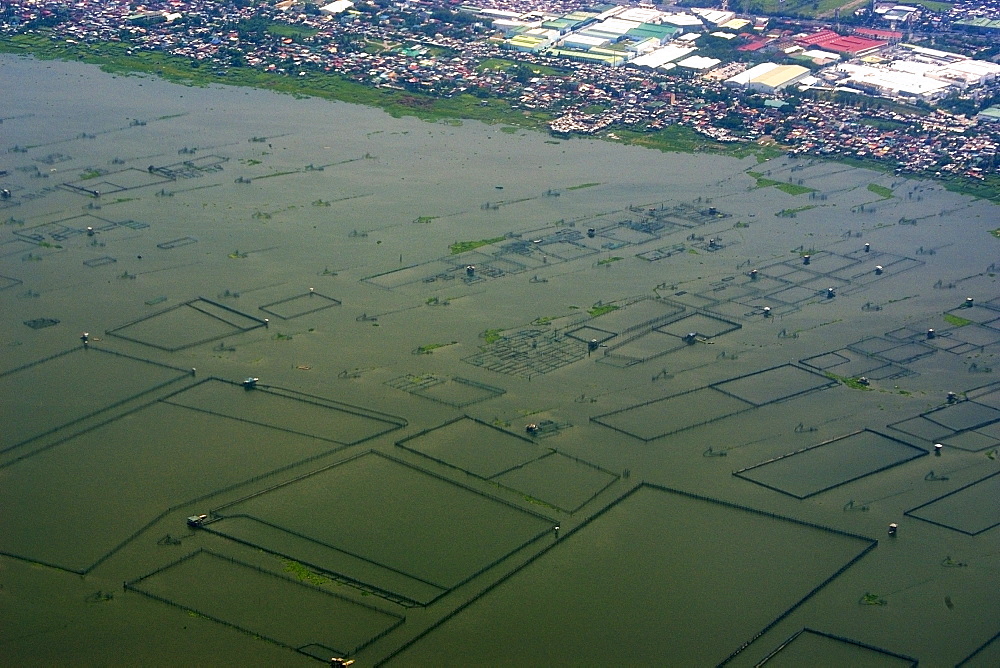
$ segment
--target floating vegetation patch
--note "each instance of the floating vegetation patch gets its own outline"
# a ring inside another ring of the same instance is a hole
[[[950,324],[958,327],[962,327],[973,323],[971,320],[949,313],[946,313],[943,315],[943,319]]]
[[[59,324],[60,320],[51,318],[39,318],[35,319],[24,321],[24,324],[33,329],[41,329],[53,326]]]
[[[486,344],[490,344],[494,343],[502,338],[503,329],[488,329],[480,334],[480,337],[483,338]]]
[[[450,254],[455,255],[460,254],[484,246],[501,242],[506,238],[501,236],[493,238],[474,241],[464,241],[456,242],[450,245]]]
[[[587,188],[602,185],[598,182],[589,182],[566,188],[567,191],[579,190]]]
[[[422,345],[414,350],[413,353],[418,355],[427,354],[431,354],[434,350],[451,345],[457,344],[457,341],[452,341],[448,343],[435,343]]]
[[[867,190],[883,198],[888,199],[893,197],[893,190],[887,187],[876,184],[868,184]]]
[[[776,217],[795,218],[798,213],[817,208],[818,205],[805,205],[800,207],[790,208],[783,209],[775,214]],[[736,227],[740,225],[739,223],[733,227]]]
[[[812,192],[816,192],[816,189],[799,184],[795,184],[783,182],[771,179],[758,172],[748,171],[747,174],[756,180],[756,188],[774,187],[779,190],[788,194],[795,196]]]
[[[597,317],[619,309],[620,307],[614,304],[596,304],[587,311],[588,314],[593,317]]]
[[[887,605],[887,601],[878,594],[869,592],[866,592],[859,600],[859,605],[879,606],[883,606]]]
[[[852,389],[859,390],[868,391],[872,389],[867,382],[861,378],[855,378],[844,376],[842,376],[828,372],[823,372],[827,377],[840,383]]]

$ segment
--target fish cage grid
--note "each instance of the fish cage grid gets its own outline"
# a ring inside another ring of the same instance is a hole
[[[412,374],[406,374],[385,382],[387,386],[447,405],[460,408],[500,396],[506,393],[505,389],[479,382],[455,376],[451,377],[441,377],[431,374],[416,375]]]
[[[914,372],[906,368],[848,348],[842,348],[799,360],[802,365],[819,371],[832,373],[845,378],[859,378],[863,376],[874,381],[893,380],[910,375]]]
[[[862,354],[894,364],[906,366],[935,353],[937,349],[922,342],[916,341],[902,342],[894,341],[881,337],[873,337],[849,344],[847,348]]]
[[[144,187],[160,185],[174,180],[166,174],[155,170],[143,170],[135,168],[125,169],[85,179],[81,179],[60,184],[60,186],[68,191],[86,195],[91,197],[119,193]]]
[[[214,154],[204,156],[157,167],[152,165],[148,171],[172,181],[180,179],[200,178],[208,174],[222,171],[224,165],[230,158]]]
[[[527,378],[536,375],[549,373],[586,358],[586,346],[577,341],[556,334],[534,329],[526,329],[501,337],[498,341],[484,346],[481,352],[462,359],[464,362],[499,373]]]

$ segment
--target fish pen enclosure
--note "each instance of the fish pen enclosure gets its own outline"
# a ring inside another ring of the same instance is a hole
[[[657,665],[670,656],[670,662],[685,665],[719,665],[730,661],[876,547],[872,539],[712,499],[644,483],[635,487],[578,527],[560,536],[551,547],[469,604],[460,615],[447,617],[429,635],[436,640],[402,648],[399,665],[448,665],[488,663],[488,657],[502,656],[509,665],[531,665],[542,655],[561,665],[588,665],[612,647],[632,665]],[[470,657],[468,645],[461,640],[477,630],[490,629]],[[627,569],[616,556],[627,539],[632,556]]]
[[[794,452],[736,471],[733,475],[802,500],[861,478],[896,466],[928,454],[926,450],[921,449],[899,440],[865,428],[850,434],[822,442]]]
[[[201,549],[151,573],[126,583],[125,588],[248,634],[327,662],[333,657],[351,656],[405,622],[403,616],[385,606],[362,602],[318,586],[210,551]]]
[[[575,512],[617,481],[621,476],[587,462],[540,445],[530,438],[512,433],[471,417],[464,416],[406,438],[397,443],[399,447],[475,477],[487,480],[531,498],[540,505],[568,513]]]
[[[517,551],[552,533],[554,520],[374,451],[333,464],[210,511],[213,520],[204,530],[263,551],[297,561],[318,572],[398,604],[410,607],[428,605],[454,588],[499,563]]]
[[[254,483],[353,444],[360,443],[406,425],[403,419],[303,393],[263,386],[248,390],[238,383],[209,379],[155,401],[117,414],[0,466],[4,480],[5,501],[13,508],[31,508],[31,512],[0,514],[0,553],[80,573],[87,573],[171,511],[220,493]],[[63,492],[58,496],[50,492],[54,486]]]
[[[388,386],[447,405],[460,408],[494,398],[505,394],[506,390],[480,382],[458,377],[442,377],[431,374],[416,375],[412,374],[406,374],[385,382]]]
[[[332,307],[341,305],[342,301],[317,293],[312,288],[308,292],[291,296],[283,299],[260,306],[259,309],[270,315],[287,320],[313,313]]]
[[[592,421],[644,441],[650,441],[675,433],[720,420],[733,415],[836,385],[836,381],[793,365],[786,364],[722,381],[693,390],[641,403],[604,414],[591,417]]]
[[[190,376],[191,371],[105,349],[89,342],[17,368],[0,373],[0,392],[6,398],[0,404],[0,466],[8,465],[11,457],[23,457],[31,441]],[[53,401],[51,397],[59,397],[59,401]]]
[[[128,168],[117,172],[102,174],[96,174],[92,177],[63,183],[61,187],[69,191],[92,197],[97,197],[119,193],[139,188],[164,184],[175,180],[168,173],[150,169],[144,170],[133,168]]]
[[[143,317],[110,330],[105,334],[168,352],[174,352],[267,326],[267,321],[241,312],[203,297],[199,297],[182,303],[148,316]]]
[[[967,535],[974,536],[1000,525],[1000,471],[981,479],[920,506],[907,510],[905,514]]]
[[[851,666],[857,668],[916,668],[919,660],[857,641],[814,630],[805,627],[786,640],[775,650],[766,656],[757,666],[759,667],[776,668],[809,665],[830,665]]]
[[[1000,439],[1000,388],[996,384],[964,393],[964,399],[959,400],[957,394],[954,401],[906,419],[887,425],[892,429],[925,441],[972,452],[978,452],[996,447]]]

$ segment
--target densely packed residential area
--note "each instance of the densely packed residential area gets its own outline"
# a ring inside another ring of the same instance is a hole
[[[153,52],[185,59],[203,76],[221,81],[235,69],[250,68],[278,76],[307,78],[334,76],[372,87],[405,91],[420,98],[446,99],[463,96],[505,101],[513,110],[542,119],[556,135],[589,134],[617,138],[681,126],[713,142],[774,144],[791,153],[862,159],[897,172],[983,181],[997,174],[996,156],[1000,134],[1000,0],[930,4],[854,3],[820,14],[820,3],[732,0],[710,8],[640,4],[594,4],[581,0],[555,0],[542,4],[520,0],[484,0],[475,4],[441,0],[337,0],[325,5],[286,0],[280,2],[157,0],[142,4],[117,0],[6,0],[0,8],[0,47],[32,35],[72,48],[111,43],[127,45],[131,53]]]

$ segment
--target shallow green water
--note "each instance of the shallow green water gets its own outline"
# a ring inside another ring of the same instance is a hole
[[[351,653],[361,665],[569,665],[756,664],[793,638],[772,660],[802,666],[853,661],[891,666],[911,656],[926,665],[995,664],[999,506],[993,493],[998,466],[1000,303],[995,277],[997,209],[926,184],[822,162],[669,155],[599,142],[391,118],[376,110],[245,90],[184,88],[142,78],[111,77],[88,67],[3,57],[0,76],[10,90],[2,110],[0,232],[0,656],[20,665],[50,664],[68,655],[89,664],[305,664],[334,653]],[[798,196],[756,186],[747,169],[816,191]],[[452,243],[504,239],[452,256]],[[217,520],[191,531],[184,519],[202,512]],[[835,381],[868,377],[866,390]],[[870,183],[893,190],[889,200],[871,192]],[[860,605],[866,593],[886,605]]]

